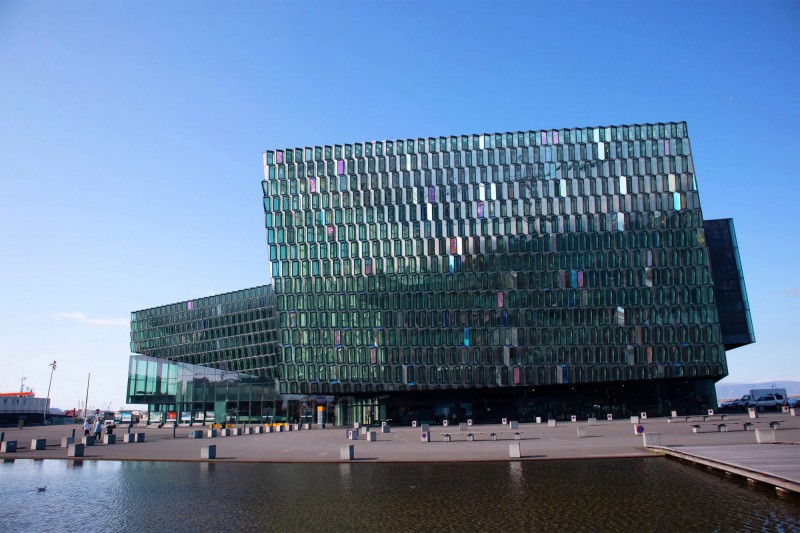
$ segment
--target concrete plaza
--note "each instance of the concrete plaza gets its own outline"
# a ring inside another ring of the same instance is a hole
[[[509,444],[519,443],[522,460],[634,457],[652,457],[653,452],[644,447],[642,437],[634,434],[634,426],[629,419],[611,421],[599,420],[592,426],[585,420],[574,422],[559,421],[556,427],[548,427],[547,420],[540,424],[524,423],[516,430],[500,424],[476,425],[464,430],[454,427],[431,426],[431,442],[421,442],[419,427],[392,427],[388,433],[382,433],[380,427],[369,429],[378,433],[376,442],[367,441],[365,435],[359,435],[359,440],[349,440],[344,427],[210,438],[203,426],[177,427],[173,438],[173,428],[130,428],[133,433],[146,433],[143,443],[122,443],[127,427],[116,428],[117,443],[86,446],[83,460],[169,461],[201,461],[201,447],[216,444],[216,462],[340,462],[340,446],[354,444],[354,459],[359,462],[424,462],[509,461]],[[660,446],[673,448],[688,447],[730,447],[756,444],[755,432],[743,430],[744,423],[753,422],[756,428],[769,428],[770,422],[780,422],[781,428],[775,433],[780,444],[761,445],[765,450],[778,448],[800,463],[800,418],[780,413],[768,413],[752,421],[746,414],[729,415],[724,423],[717,414],[705,422],[700,415],[687,423],[683,417],[670,421],[665,418],[651,418],[640,421],[647,433],[660,433]],[[61,447],[61,438],[71,436],[73,428],[79,443],[83,433],[79,425],[1,429],[6,441],[17,440],[17,452],[0,454],[2,459],[67,459],[67,450]],[[43,450],[31,450],[31,442],[33,438],[47,439]],[[203,430],[203,439],[188,438],[188,432]],[[718,432],[718,424],[726,423],[728,431]],[[579,427],[584,428],[585,436],[579,437]],[[692,426],[700,426],[701,432],[695,433]],[[445,434],[449,434],[452,442],[445,442]],[[468,441],[467,434],[474,435],[474,441]],[[515,432],[519,432],[519,440],[515,440]],[[498,440],[490,440],[493,432]]]

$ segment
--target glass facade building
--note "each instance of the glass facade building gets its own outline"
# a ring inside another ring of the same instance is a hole
[[[235,369],[275,378],[278,394],[336,397],[338,422],[395,421],[513,417],[624,414],[646,410],[654,413],[701,409],[715,404],[714,382],[728,373],[707,226],[702,216],[686,123],[667,123],[448,136],[270,150],[263,153],[265,226],[274,289],[261,288],[270,295],[270,320],[260,332],[274,335],[255,358],[221,350],[209,337],[179,348],[168,336],[197,334],[197,329],[147,337],[158,321],[139,326],[139,311],[132,318],[132,350],[139,353],[146,342],[151,355],[181,357],[193,364],[238,364]],[[745,294],[736,248],[716,239],[735,261],[741,295]],[[166,306],[191,325],[190,310]],[[751,328],[736,346],[753,342]]]

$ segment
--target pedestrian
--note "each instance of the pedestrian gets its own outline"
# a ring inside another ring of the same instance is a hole
[[[89,436],[90,431],[91,427],[91,424],[88,418],[86,418],[83,424],[84,436]]]
[[[95,418],[94,431],[94,436],[96,441],[100,441],[101,437],[102,421],[99,416]]]

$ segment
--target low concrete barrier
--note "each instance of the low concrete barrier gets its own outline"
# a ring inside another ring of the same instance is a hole
[[[201,447],[201,452],[200,456],[202,460],[203,459],[212,460],[216,458],[216,445],[209,445]]]
[[[61,447],[63,448],[67,448],[71,445],[74,444],[74,438],[72,437],[63,437],[61,441]]]
[[[516,442],[518,443],[513,443],[509,444],[509,457],[512,458],[521,458],[521,448],[520,443]]]
[[[90,435],[88,436],[84,436],[82,441],[83,445],[87,447],[90,446],[94,446],[95,442],[95,437]]]
[[[586,437],[586,428],[583,426],[579,426],[575,429],[577,429],[577,434],[578,438],[582,438]]]
[[[79,444],[70,444],[67,450],[67,457],[83,457],[85,449],[84,444],[77,443]]]
[[[34,451],[35,450],[45,450],[46,448],[46,439],[38,439],[36,438],[31,440],[30,450]]]
[[[702,426],[698,425],[693,425],[692,428],[693,433],[702,433]]]
[[[13,453],[17,451],[17,440],[9,440],[7,441],[0,442],[0,453]]]
[[[340,460],[345,461],[349,461],[354,459],[354,445],[344,445],[340,447]]]
[[[721,432],[727,432],[728,430],[727,424],[723,424],[718,424],[718,431]]]
[[[390,433],[390,426],[388,425],[383,425],[381,428],[381,432],[384,433]]]
[[[251,427],[247,427],[244,432],[244,434],[248,435],[252,435],[254,434],[255,428]]]
[[[643,433],[643,446],[661,446],[661,433]]]
[[[755,429],[756,438],[756,442],[760,444],[773,443],[777,441],[776,435],[776,431],[773,429]]]
[[[128,433],[123,435],[123,442],[126,443],[135,443],[136,441],[136,434],[134,433]]]
[[[220,430],[220,436],[223,437],[228,437],[232,435],[232,432],[230,428],[224,428]]]
[[[553,419],[548,419],[548,427],[554,428],[557,427],[557,421]]]
[[[797,416],[797,414],[798,410],[795,408],[790,408],[789,411],[790,416]]]
[[[254,429],[254,433],[257,434],[263,434],[265,428],[262,426],[256,426]]]
[[[141,443],[145,442],[145,439],[146,433],[142,432],[135,434],[137,443]]]
[[[509,424],[509,428],[512,429],[517,429],[519,428],[519,424],[518,421],[510,421]]]
[[[358,440],[359,438],[359,434],[358,430],[348,430],[347,433],[347,438],[350,440]]]
[[[116,435],[112,434],[107,434],[103,436],[103,443],[108,445],[112,445],[116,443]]]
[[[640,417],[636,416],[631,416],[630,419],[631,424],[638,424],[640,421]]]
[[[370,431],[366,433],[367,441],[370,442],[376,442],[377,440],[377,432],[371,431]]]
[[[203,432],[200,430],[193,430],[188,432],[188,438],[193,439],[202,439],[203,437]]]
[[[769,425],[770,429],[776,430],[780,430],[781,428],[781,423],[778,421],[771,421]]]
[[[591,418],[588,418],[588,425],[591,426],[596,426],[597,424],[597,419],[593,417],[589,417]]]
[[[749,423],[744,423],[743,426],[744,431],[754,431],[755,429],[755,427],[753,423],[751,423],[747,422]]]

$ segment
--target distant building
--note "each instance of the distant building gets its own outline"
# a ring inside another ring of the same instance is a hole
[[[199,419],[201,412],[239,420],[316,420],[317,406],[337,423],[450,419],[483,421],[638,413],[699,412],[716,404],[714,383],[727,374],[725,350],[755,342],[732,221],[704,221],[685,122],[409,139],[265,151],[262,185],[272,285],[132,312],[132,355],[128,402],[151,404],[151,410]]]

